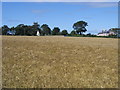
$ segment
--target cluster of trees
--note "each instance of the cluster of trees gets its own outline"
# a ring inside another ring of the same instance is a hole
[[[36,36],[38,31],[39,31],[39,32],[41,36],[48,35],[72,35],[70,36],[79,35],[77,34],[81,35],[85,32],[87,31],[85,27],[88,26],[87,22],[83,21],[79,21],[73,24],[73,28],[74,30],[69,34],[67,30],[62,30],[61,32],[59,27],[54,27],[52,31],[49,26],[47,24],[43,24],[41,27],[37,22],[33,22],[35,23],[31,26],[26,25],[22,24],[17,25],[19,26],[9,28],[7,25],[2,26],[2,35],[23,35],[32,36]]]

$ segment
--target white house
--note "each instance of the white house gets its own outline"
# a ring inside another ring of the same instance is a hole
[[[117,37],[120,37],[120,28],[112,28],[108,31],[110,31],[110,35],[117,35]]]
[[[9,31],[11,30],[7,31],[7,35],[15,35],[16,31],[15,30]]]
[[[118,35],[116,36],[120,37],[120,28],[112,28],[107,31],[108,30],[102,30],[102,32],[98,33],[97,37],[98,36],[105,36],[114,35]]]
[[[109,33],[100,33],[96,36],[109,36]]]
[[[103,31],[97,34],[99,35],[96,36],[109,36],[109,31],[105,30],[101,30]]]

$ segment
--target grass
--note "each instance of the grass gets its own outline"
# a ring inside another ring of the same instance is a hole
[[[2,50],[2,60],[3,70],[2,74],[3,74],[2,82],[3,88],[117,88],[118,86],[118,39],[105,38],[75,37],[45,36],[39,36],[41,37],[33,36],[3,36],[2,39],[3,43]]]

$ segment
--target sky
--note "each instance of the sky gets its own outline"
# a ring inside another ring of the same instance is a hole
[[[72,27],[75,22],[80,21],[85,21],[88,23],[87,30],[86,34],[87,33],[97,34],[98,33],[104,29],[108,29],[118,27],[118,2],[6,2],[9,1],[10,0],[5,0],[7,1],[5,2],[2,2],[2,25],[8,25],[9,27],[16,26],[19,24],[31,25],[34,23],[32,22],[37,22],[41,25],[44,24],[48,24],[48,25],[52,30],[54,27],[58,27],[62,30],[66,29],[69,33],[70,32],[74,29]],[[12,1],[14,0],[11,0]]]
[[[0,0],[3,2],[118,2],[120,0]]]

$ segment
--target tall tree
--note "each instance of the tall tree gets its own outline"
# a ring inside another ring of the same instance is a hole
[[[73,24],[74,31],[75,29],[78,35],[79,33],[81,36],[82,33],[87,31],[85,27],[88,26],[87,22],[83,21],[79,21]]]
[[[53,32],[52,30],[52,35],[59,35],[60,31],[59,27],[54,27]]]
[[[44,33],[46,35],[50,35],[51,34],[51,30],[47,24],[43,24],[41,27],[42,33]]]
[[[2,35],[7,35],[7,32],[10,30],[8,26],[6,25],[5,24],[2,28]]]
[[[68,35],[68,34],[67,30],[62,30],[61,34],[64,35]]]

